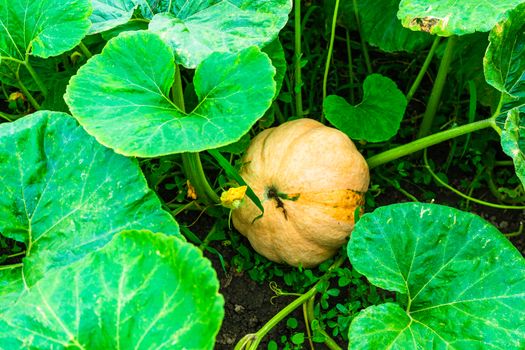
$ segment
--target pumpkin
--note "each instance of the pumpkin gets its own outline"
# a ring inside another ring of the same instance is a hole
[[[313,267],[333,256],[346,241],[354,226],[354,214],[364,203],[364,196],[369,184],[369,174],[368,165],[351,140],[341,131],[324,125],[312,119],[304,118],[287,122],[277,127],[264,130],[253,139],[244,156],[240,174],[259,198],[264,207],[264,215],[248,197],[232,214],[232,220],[235,228],[248,239],[255,250],[270,260],[295,266]]]

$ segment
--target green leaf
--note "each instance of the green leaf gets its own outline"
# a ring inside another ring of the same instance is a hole
[[[163,348],[212,349],[224,313],[223,308],[224,300],[218,293],[219,285],[215,272],[208,261],[196,247],[175,237],[143,231],[125,231],[116,235],[111,242],[75,263],[49,274],[23,293],[16,305],[4,314],[0,323],[0,347],[14,349],[22,348],[28,345],[35,349],[158,349]]]
[[[248,147],[251,141],[251,138],[248,132],[247,134],[243,135],[239,140],[234,143],[221,147],[217,149],[220,152],[224,152],[231,153],[236,155],[240,155],[244,153]]]
[[[185,12],[183,18],[179,14],[169,13],[161,13],[154,16],[149,26],[149,30],[159,35],[173,50],[176,62],[188,68],[195,68],[213,52],[236,52],[251,46],[263,47],[276,38],[279,32],[286,24],[291,7],[291,0],[272,0],[266,1],[238,0],[236,1],[213,1],[206,6],[200,6],[192,13]],[[205,1],[195,1],[200,4]]]
[[[415,30],[428,32],[442,36],[461,35],[477,32],[488,32],[500,21],[506,17],[506,12],[518,6],[524,0],[464,0],[460,1],[442,0],[401,0],[399,7],[398,17],[402,22],[403,26]]]
[[[220,0],[194,0],[190,1],[186,0],[172,0],[168,1],[164,0],[130,0],[138,3],[140,11],[144,18],[151,19],[156,13],[171,13],[177,15],[178,18],[184,19],[204,10],[214,4],[220,2]]]
[[[508,110],[518,107],[523,112],[525,112],[525,4],[522,4],[508,15],[508,19],[497,24],[490,33],[489,38],[490,43],[487,49],[484,60],[484,71],[487,82],[503,94],[501,112],[506,116]]]
[[[353,139],[365,140],[371,142],[379,142],[388,140],[397,133],[406,108],[407,102],[404,94],[400,91],[392,80],[379,74],[372,74],[365,79],[363,86],[364,94],[362,102],[355,106],[350,105],[344,98],[334,95],[328,96],[323,103],[323,107],[326,118],[332,124]]]
[[[170,100],[170,89],[173,84],[175,68],[172,52],[156,34],[145,32],[126,32],[109,41],[102,53],[91,58],[71,80],[66,92],[65,99],[73,115],[88,132],[96,137],[99,142],[123,154],[131,156],[150,157],[183,152],[194,152],[222,146],[236,141],[242,137],[269,107],[275,92],[274,70],[267,55],[252,47],[235,54],[215,53],[200,64],[195,73],[194,80],[195,89],[200,102],[192,112],[186,113],[177,108]]]
[[[94,34],[109,30],[126,23],[130,20],[137,5],[135,4],[133,0],[92,0],[93,11],[90,18],[92,25],[89,31],[89,34]]]
[[[501,136],[501,144],[504,152],[513,159],[516,174],[525,188],[525,116],[521,116],[517,108],[516,108],[508,112],[507,118]]]
[[[161,203],[153,192],[149,189],[137,163],[101,146],[80,127],[73,118],[63,113],[42,111],[10,123],[0,124],[0,194],[0,234],[24,243],[26,247],[26,256],[23,261],[23,269],[18,270],[18,274],[23,274],[25,283],[30,286],[52,269],[70,264],[110,241],[113,235],[125,229],[145,228],[179,236],[178,226],[171,215],[161,209]]]
[[[283,47],[279,39],[276,39],[264,47],[261,51],[268,55],[272,63],[276,70],[276,74],[274,78],[276,85],[276,90],[274,98],[278,98],[277,97],[282,87],[287,68],[287,63]]]
[[[396,15],[399,7],[399,0],[357,0],[358,11],[360,22],[360,32],[364,40],[374,46],[378,46],[383,50],[389,52],[401,51],[414,52],[422,49],[431,44],[433,40],[432,36],[427,33],[417,32],[412,31],[402,26]],[[341,22],[345,27],[350,28],[355,25],[355,12],[353,6],[343,6],[341,9]]]
[[[348,255],[354,268],[373,284],[384,289],[400,293],[399,304],[385,304],[367,309],[354,319],[349,329],[350,349],[507,349],[524,349],[525,342],[525,260],[513,245],[494,227],[476,215],[445,206],[417,203],[403,203],[378,208],[373,213],[364,215],[355,226],[348,247]]]
[[[0,0],[0,60],[7,58],[24,61],[27,55],[30,54],[44,58],[58,55],[76,46],[87,33],[91,24],[88,18],[91,12],[90,0],[66,0],[62,1],[46,0],[21,0],[17,1],[5,0]]]
[[[456,79],[460,89],[469,85],[468,81],[472,80],[475,84],[476,88],[477,101],[483,105],[491,107],[495,109],[499,101],[500,93],[485,81],[483,62],[488,44],[488,33],[485,32],[481,33],[478,32],[456,38],[453,53],[453,57],[450,66],[449,76]],[[443,40],[436,51],[436,56],[441,60],[449,40]]]
[[[2,316],[3,312],[12,307],[20,295],[24,288],[24,284],[22,279],[22,275],[20,272],[20,268],[9,268],[3,267],[0,271],[0,319]]]

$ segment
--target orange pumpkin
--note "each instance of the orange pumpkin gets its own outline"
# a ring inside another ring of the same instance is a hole
[[[261,212],[250,199],[246,198],[241,206],[233,211],[232,218],[234,226],[239,232],[247,237],[255,250],[272,261],[287,263],[293,266],[313,267],[333,256],[346,241],[354,226],[354,212],[364,204],[364,196],[369,184],[369,170],[366,162],[353,143],[345,134],[336,129],[328,127],[314,120],[305,118],[284,123],[278,127],[266,129],[254,138],[244,156],[240,174],[262,202],[265,211],[263,216],[257,219]]]

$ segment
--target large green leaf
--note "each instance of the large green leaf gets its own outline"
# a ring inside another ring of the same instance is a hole
[[[90,0],[66,0],[62,1],[46,0],[0,0],[0,62],[5,58],[15,59],[23,62],[27,54],[31,54],[45,58],[58,55],[76,46],[87,33],[91,24],[88,18],[91,12]]]
[[[513,245],[494,227],[476,215],[445,206],[417,203],[404,203],[382,207],[362,217],[355,226],[348,248],[348,255],[355,269],[366,276],[370,282],[377,286],[400,294],[400,304],[391,303],[372,307],[362,312],[353,320],[349,331],[350,349],[523,349],[525,345],[525,260]]]
[[[31,285],[51,269],[67,265],[107,243],[113,235],[125,229],[143,228],[178,235],[178,227],[171,215],[161,209],[160,201],[148,187],[137,163],[101,146],[80,127],[73,118],[65,114],[56,112],[39,112],[13,122],[0,125],[0,195],[0,234],[26,244],[26,251],[23,266],[17,273],[23,274],[25,283]]]
[[[503,94],[502,98],[504,108],[500,111],[505,114],[512,108],[518,107],[523,113],[525,104],[525,2],[509,14],[508,19],[500,23],[490,32],[489,39],[490,43],[487,49],[484,59],[484,70],[486,81]]]
[[[105,246],[66,268],[50,273],[24,292],[14,307],[4,314],[0,323],[0,348],[8,350],[29,347],[33,349],[159,349],[163,348],[180,349],[211,350],[223,316],[223,298],[218,293],[219,283],[210,263],[196,247],[177,238],[145,231],[124,231]]]
[[[504,152],[513,159],[516,174],[525,188],[525,115],[520,115],[520,111],[516,108],[508,112],[508,113],[501,136],[501,144]]]
[[[282,87],[287,67],[287,63],[283,47],[279,39],[276,39],[264,47],[261,51],[268,55],[272,63],[276,70],[276,73],[274,79],[276,83],[276,89],[274,98],[278,98],[277,97]]]
[[[463,0],[459,1],[453,0],[401,0],[399,7],[398,17],[402,22],[403,26],[415,30],[428,32],[442,36],[461,35],[477,32],[488,32],[500,21],[506,17],[506,12],[518,6],[524,0]]]
[[[397,12],[399,7],[399,0],[356,0],[360,22],[360,32],[363,38],[372,45],[380,47],[383,50],[388,52],[403,51],[412,52],[420,50],[431,43],[433,39],[428,33],[416,32],[410,30],[402,26],[397,16]],[[355,11],[353,6],[341,6],[341,14],[340,22],[349,29],[355,26]],[[351,0],[348,4],[352,4]]]
[[[200,10],[185,18],[181,18],[171,13],[162,13],[154,16],[149,26],[149,30],[155,32],[173,49],[177,63],[189,68],[194,68],[207,57],[214,52],[236,52],[251,46],[262,47],[276,38],[279,32],[287,22],[288,14],[291,9],[291,1],[287,0],[255,1],[219,1],[210,6]]]
[[[490,43],[484,58],[484,71],[487,82],[501,92],[501,97],[498,121],[503,122],[503,131],[501,135],[502,150],[513,159],[517,175],[525,186],[525,52],[525,2],[509,13],[508,18],[494,27],[489,36]]]
[[[7,269],[0,269],[0,319],[3,313],[3,312],[10,308],[17,300],[21,293],[24,288],[24,284],[20,270],[16,268],[11,268]]]
[[[130,20],[137,5],[135,4],[133,0],[92,0],[93,11],[90,18],[92,25],[90,29],[89,34],[99,33],[116,27],[126,23]]]
[[[181,152],[196,151],[219,147],[237,141],[261,117],[270,105],[275,91],[274,70],[267,55],[253,47],[236,54],[213,54],[199,65],[194,76],[195,89],[200,102],[192,112],[184,113],[170,101],[169,92],[174,80],[175,66],[171,50],[155,33],[143,32],[125,32],[108,42],[102,53],[89,60],[70,81],[65,98],[73,114],[88,132],[96,137],[99,142],[125,155],[148,157]]]
[[[365,79],[363,86],[364,94],[362,102],[355,106],[350,105],[344,98],[334,95],[328,96],[323,103],[323,107],[326,118],[336,127],[347,134],[350,138],[375,142],[386,141],[397,133],[407,104],[404,94],[400,91],[392,80],[379,74],[372,74]]]
[[[469,81],[475,82],[477,101],[483,105],[491,107],[495,109],[499,101],[500,93],[486,82],[483,63],[488,44],[488,32],[478,32],[472,34],[461,36],[456,38],[452,55],[451,67],[448,76],[457,80],[451,84],[457,84],[460,90],[467,87]],[[442,59],[445,51],[448,44],[448,40],[443,40],[436,50],[436,56]]]
[[[184,19],[204,10],[210,6],[222,1],[223,0],[194,0],[190,1],[186,0],[131,0],[139,5],[140,11],[145,18],[150,19],[156,14],[161,13],[171,13],[175,15],[179,18]]]

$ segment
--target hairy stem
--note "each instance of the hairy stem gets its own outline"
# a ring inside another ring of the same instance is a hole
[[[373,156],[367,160],[370,169],[411,154],[444,141],[479,130],[494,126],[495,122],[495,117],[471,123],[433,134],[429,136],[421,138],[404,145],[396,147]]]
[[[429,134],[435,115],[436,115],[447,76],[452,60],[454,51],[454,47],[457,40],[456,36],[452,36],[447,39],[447,44],[444,55],[441,60],[436,79],[433,86],[431,93],[418,134],[418,139]]]

